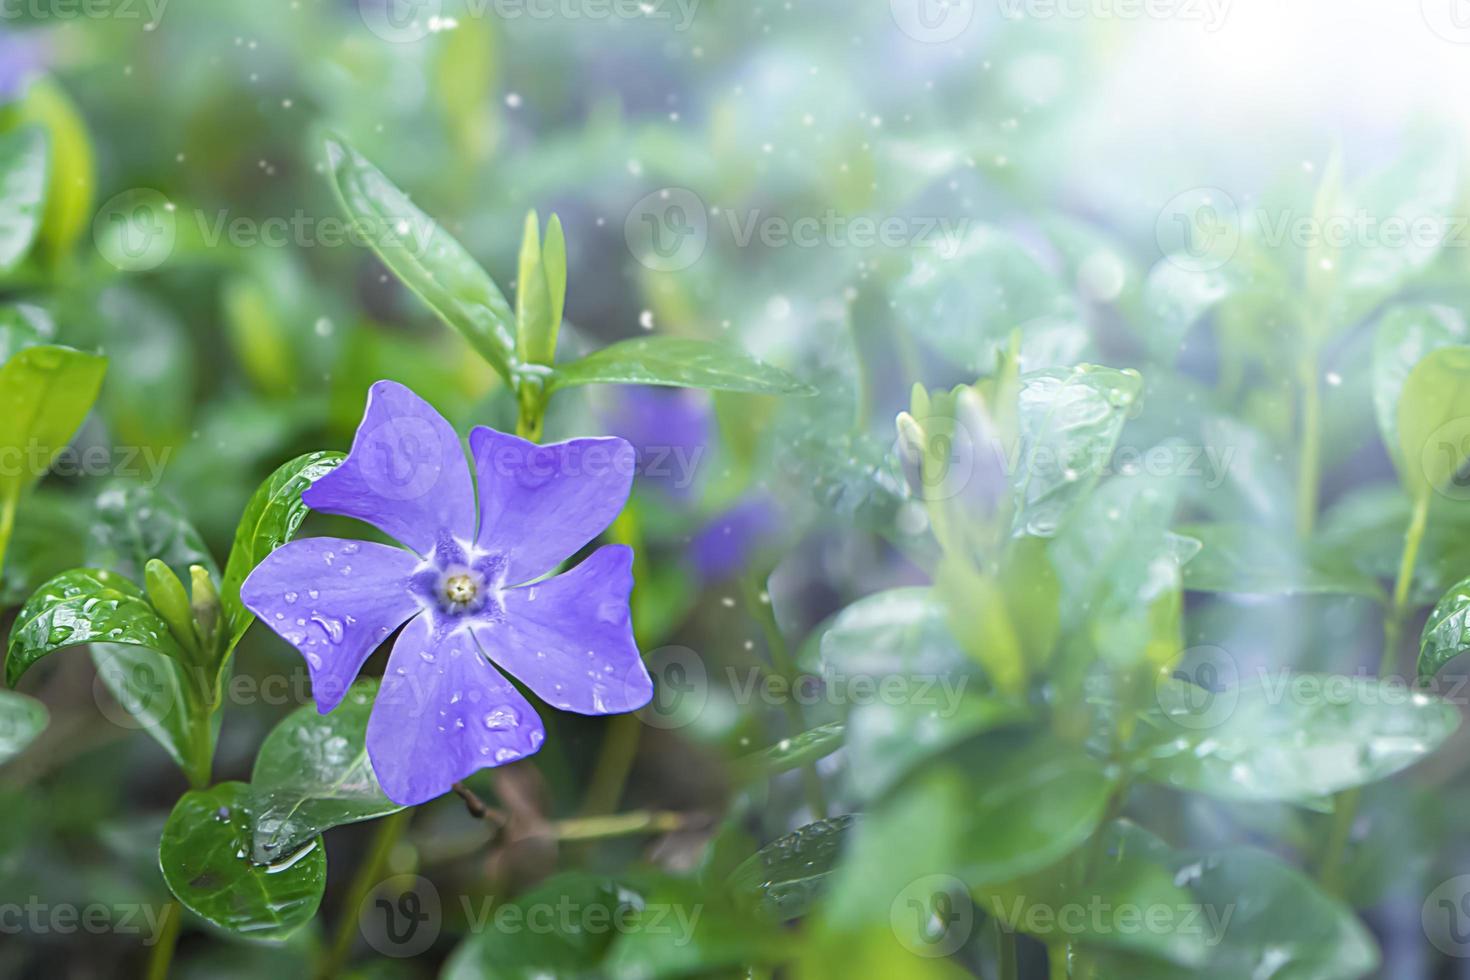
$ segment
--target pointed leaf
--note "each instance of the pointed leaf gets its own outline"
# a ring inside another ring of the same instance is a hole
[[[262,744],[254,764],[249,793],[253,821],[252,852],[257,862],[266,863],[293,852],[330,828],[397,812],[403,808],[384,796],[369,762],[365,741],[368,719],[380,684],[375,678],[358,681],[335,710],[323,716],[311,704],[297,709],[273,729]]]
[[[270,553],[294,537],[309,511],[301,499],[302,493],[316,481],[337,467],[345,457],[339,452],[323,451],[302,455],[278,468],[253,494],[242,515],[220,587],[220,599],[225,618],[228,647],[232,649],[255,619],[240,600],[240,586],[251,572]]]
[[[385,265],[443,319],[462,334],[476,350],[509,382],[518,364],[515,314],[495,283],[458,242],[419,209],[385,175],[347,143],[331,137],[326,142],[329,173],[338,201]]]
[[[1470,336],[1463,316],[1450,308],[1428,305],[1397,306],[1383,316],[1375,330],[1372,371],[1373,395],[1377,419],[1383,442],[1402,471],[1398,435],[1398,409],[1407,379],[1413,370],[1429,353],[1440,348],[1464,343]]]
[[[12,271],[29,252],[39,233],[42,221],[48,174],[48,144],[44,131],[34,127],[26,127],[0,135],[0,275]]]
[[[811,395],[814,390],[780,369],[768,365],[728,345],[689,338],[658,337],[631,339],[612,344],[582,359],[558,367],[553,371],[547,384],[548,390],[591,384],[640,384],[777,395]]]
[[[527,363],[547,364],[551,361],[545,357],[548,337],[552,335],[551,312],[551,300],[546,272],[543,262],[538,214],[533,210],[527,215],[519,258],[516,299],[517,321],[517,341],[521,359]]]
[[[184,652],[137,586],[116,573],[93,569],[77,569],[64,573],[45,584],[25,603],[11,630],[6,666],[6,682],[13,687],[28,668],[43,657],[62,649],[95,642],[107,642],[141,647],[164,654],[183,664],[187,660]]]
[[[1400,475],[1411,496],[1418,501],[1433,491],[1462,500],[1470,491],[1470,398],[1470,346],[1450,346],[1434,350],[1422,359],[1406,379],[1398,408],[1398,424]]]
[[[823,893],[840,859],[844,843],[858,818],[854,815],[846,815],[809,824],[763,847],[734,870],[726,883],[739,903],[755,908],[761,918],[784,922],[805,915]]]
[[[1433,678],[1450,661],[1470,648],[1470,578],[1456,585],[1436,604],[1423,628],[1417,669],[1419,678]]]
[[[0,764],[4,763],[27,747],[46,727],[49,717],[45,705],[34,699],[11,691],[0,691]]]

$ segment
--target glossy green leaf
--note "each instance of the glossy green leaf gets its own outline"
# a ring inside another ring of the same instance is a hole
[[[142,581],[148,560],[158,558],[183,581],[191,580],[190,566],[205,566],[217,579],[218,568],[198,532],[178,504],[160,492],[145,486],[118,482],[109,486],[98,495],[95,506],[95,519],[88,536],[87,559],[89,564],[115,571],[135,581]]]
[[[395,813],[402,808],[384,795],[373,772],[365,744],[368,719],[379,686],[376,678],[358,681],[336,709],[323,716],[311,705],[298,708],[272,730],[258,751],[250,783],[250,809],[254,824],[252,851],[256,862],[267,863],[294,851],[330,828]]]
[[[1440,348],[1465,343],[1470,334],[1463,316],[1448,307],[1415,304],[1391,308],[1380,320],[1374,334],[1372,373],[1373,397],[1377,420],[1384,443],[1402,471],[1398,433],[1398,409],[1407,379],[1413,370],[1429,353]]]
[[[52,652],[88,643],[104,642],[144,647],[184,663],[187,656],[136,584],[115,573],[93,569],[75,569],[59,576],[42,586],[21,609],[11,630],[6,665],[6,681],[12,687],[33,664]]]
[[[0,469],[0,561],[7,546],[20,494],[40,479],[83,422],[97,396],[105,369],[104,359],[65,347],[31,346],[19,350],[0,367],[0,454],[22,463]]]
[[[1432,611],[1422,630],[1417,666],[1418,677],[1426,679],[1434,677],[1450,661],[1470,647],[1470,578],[1459,583],[1440,599]]]
[[[1160,957],[1101,950],[1088,957],[1098,980],[1174,980],[1184,974],[1204,980],[1237,980],[1249,977],[1275,977],[1296,980],[1356,980],[1371,975],[1378,965],[1378,953],[1370,935],[1347,906],[1324,892],[1309,879],[1273,855],[1251,848],[1237,847],[1214,851],[1171,851],[1159,842],[1140,844],[1149,836],[1135,829],[1127,837],[1127,846],[1161,868],[1190,898],[1178,911],[1210,953],[1207,961],[1182,971],[1179,964]]]
[[[735,764],[736,769],[751,779],[790,771],[825,757],[842,748],[845,728],[841,722],[831,722],[806,731],[738,759]]]
[[[841,856],[844,844],[858,818],[851,814],[809,824],[766,845],[735,869],[727,883],[737,901],[755,908],[763,918],[785,922],[805,915],[823,893]]]
[[[689,338],[651,337],[629,339],[612,344],[582,359],[557,366],[547,382],[548,391],[589,384],[640,384],[774,395],[812,395],[814,390],[785,372],[762,362],[738,349],[725,344]]]
[[[302,455],[279,467],[253,494],[241,517],[220,588],[229,648],[238,642],[255,618],[240,601],[240,587],[253,569],[270,553],[294,537],[309,511],[301,499],[302,493],[316,481],[339,465],[345,457],[341,453],[324,451]]]
[[[1405,380],[1397,415],[1400,475],[1411,496],[1417,500],[1435,492],[1463,499],[1470,491],[1470,399],[1470,346],[1453,346],[1436,349],[1421,360]]]
[[[1158,706],[1146,715],[1138,763],[1144,776],[1160,783],[1228,799],[1278,801],[1314,806],[1321,798],[1387,778],[1418,762],[1445,742],[1459,726],[1459,714],[1450,704],[1399,683],[1370,678],[1280,672],[1215,692],[1177,679],[1158,684]]]
[[[250,857],[254,826],[248,785],[229,781],[206,790],[188,792],[177,802],[165,825],[159,847],[159,864],[169,889],[187,909],[221,929],[250,939],[283,940],[314,918],[325,888],[326,862],[324,846],[318,837],[271,865],[255,864]]]
[[[459,243],[410,201],[385,175],[347,143],[331,137],[325,141],[329,174],[339,202],[383,263],[452,327],[459,331],[480,354],[509,382],[519,365],[515,341],[516,322],[514,312],[493,280]]]
[[[205,712],[199,692],[204,683],[191,667],[147,648],[113,643],[92,643],[89,650],[100,683],[108,690],[122,714],[113,714],[111,708],[103,709],[113,723],[145,730],[196,785],[208,784],[215,742],[221,722],[222,711]]]
[[[1195,325],[1239,287],[1228,266],[1218,269],[1203,268],[1186,257],[1170,256],[1159,261],[1150,272],[1144,284],[1142,299],[1145,320],[1140,335],[1153,357],[1165,364],[1172,364],[1178,357],[1186,337]]]
[[[973,678],[938,677],[925,692],[891,702],[880,699],[855,707],[849,715],[847,738],[847,779],[860,799],[873,800],[887,792],[923,762],[985,731],[1022,721],[1029,715],[1023,706],[966,689]]]
[[[562,319],[564,315],[569,273],[565,233],[559,216],[553,214],[549,220],[543,250],[543,268],[549,294],[550,307],[548,322],[548,333],[543,342],[535,346],[541,363],[554,363],[557,340]]]
[[[0,135],[0,274],[9,273],[24,259],[38,236],[41,227],[48,174],[48,146],[45,133],[38,128],[26,127]]]
[[[46,727],[49,717],[45,705],[34,699],[11,691],[0,691],[0,765],[4,763],[25,749]]]
[[[1302,553],[1303,549],[1295,540],[1282,537],[1256,525],[1233,523],[1187,525],[1178,529],[1180,533],[1201,543],[1200,552],[1183,567],[1184,588],[1192,591],[1252,595],[1341,594],[1380,597],[1382,590],[1376,581],[1352,568],[1321,561]]]
[[[1054,534],[1067,513],[1093,489],[1101,475],[1111,469],[1118,439],[1129,415],[1137,410],[1142,381],[1138,373],[1088,365],[1029,373],[1022,376],[1018,415],[1021,440],[1011,479],[1016,499],[1015,527],[1027,533],[1046,537]]]

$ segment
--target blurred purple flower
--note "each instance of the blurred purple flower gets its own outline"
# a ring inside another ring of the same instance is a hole
[[[654,486],[676,498],[688,498],[694,487],[693,475],[711,444],[714,426],[708,395],[695,390],[630,387],[621,390],[608,419],[609,429],[632,444],[638,455],[638,474],[644,484]]]
[[[739,503],[711,521],[693,537],[689,549],[689,554],[701,578],[707,582],[723,580],[739,571],[755,555],[771,543],[782,531],[783,523],[775,504],[766,497],[755,497]]]
[[[596,715],[633,711],[649,702],[653,687],[633,639],[629,609],[632,551],[624,546],[601,547],[569,572],[541,579],[603,531],[625,504],[631,485],[631,447],[621,439],[580,439],[544,447],[480,426],[470,433],[473,479],[456,432],[432,407],[402,385],[382,380],[373,386],[351,451],[341,466],[309,487],[302,499],[314,510],[361,519],[403,544],[405,548],[326,537],[288,542],[266,558],[241,587],[243,603],[305,656],[320,712],[337,707],[369,655],[401,625],[367,729],[367,750],[382,788],[393,801],[410,806],[436,797],[477,769],[505,764],[537,752],[546,735],[539,717],[496,666],[510,672],[540,698],[563,710]]]
[[[0,28],[0,104],[13,101],[23,95],[30,78],[45,68],[49,58],[48,46],[39,33],[10,31]]]

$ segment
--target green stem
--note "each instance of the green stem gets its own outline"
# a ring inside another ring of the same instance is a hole
[[[620,801],[627,778],[635,761],[641,736],[642,723],[636,714],[617,715],[608,722],[606,736],[581,809],[584,815],[595,816],[613,812]]]
[[[569,819],[555,822],[552,826],[556,839],[566,842],[597,840],[645,834],[662,834],[684,829],[691,824],[691,816],[676,812],[652,811],[636,811],[623,814]]]
[[[370,893],[381,881],[389,856],[411,819],[414,809],[409,808],[388,816],[380,821],[368,852],[351,884],[340,911],[340,919],[329,953],[317,975],[324,980],[338,976],[347,964],[358,932],[360,907]]]
[[[1067,957],[1068,949],[1066,945],[1060,945],[1048,946],[1049,980],[1066,980],[1069,976]]]
[[[1314,350],[1304,355],[1300,366],[1299,379],[1302,400],[1301,413],[1300,454],[1298,477],[1297,524],[1300,536],[1305,539],[1312,534],[1317,516],[1321,462],[1321,420],[1322,410],[1320,384],[1317,375],[1317,358]]]
[[[1018,967],[1017,946],[1014,933],[997,919],[995,923],[998,951],[997,955],[999,980],[1018,980]]]
[[[13,532],[15,516],[18,500],[16,495],[8,494],[0,502],[0,571],[3,571],[5,555]]]
[[[1409,611],[1413,574],[1427,526],[1430,498],[1427,492],[1416,500],[1406,532],[1391,602],[1384,612],[1384,646],[1379,665],[1379,678],[1389,675],[1396,665],[1404,622]],[[1330,894],[1341,894],[1344,859],[1361,800],[1360,789],[1352,789],[1336,796],[1333,817],[1319,867],[1319,881]]]
[[[797,673],[784,638],[776,621],[769,593],[761,587],[761,579],[748,582],[745,589],[747,606],[750,613],[762,627],[774,670],[785,680],[787,691],[794,691],[797,680]],[[829,812],[820,778],[814,762],[807,762],[801,768],[805,791],[815,819],[826,819]],[[782,703],[790,725],[793,738],[805,731],[805,721],[800,707],[793,698],[788,696]]]
[[[171,900],[164,909],[162,922],[163,926],[161,934],[157,937],[150,953],[145,976],[147,980],[166,980],[169,972],[181,930],[183,915],[183,909],[177,900]]]

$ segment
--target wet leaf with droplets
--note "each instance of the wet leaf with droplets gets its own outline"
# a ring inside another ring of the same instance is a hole
[[[169,889],[186,908],[217,927],[247,938],[262,940],[283,940],[314,918],[325,888],[326,864],[324,847],[319,836],[268,864],[254,862],[251,855],[255,821],[250,789],[245,783],[226,782],[206,790],[189,792],[180,799],[165,825],[159,848],[159,864]]]

